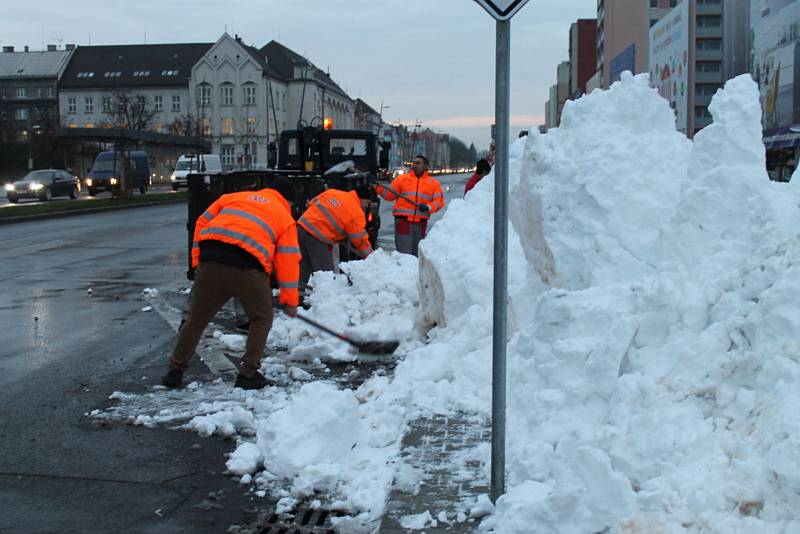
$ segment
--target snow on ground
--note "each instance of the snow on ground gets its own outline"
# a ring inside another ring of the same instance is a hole
[[[612,87],[567,104],[560,128],[519,140],[511,147],[512,225],[509,232],[508,491],[493,510],[484,496],[473,503],[473,517],[491,513],[481,526],[501,532],[786,532],[800,530],[800,446],[799,391],[800,369],[800,240],[797,236],[798,185],[769,183],[764,166],[757,87],[748,76],[732,80],[716,95],[710,108],[715,121],[691,142],[675,130],[673,112],[648,84],[647,75],[626,76]],[[215,384],[194,386],[183,392],[152,392],[146,403],[162,395],[196,396],[205,389],[214,400],[200,405],[187,426],[201,433],[236,433],[239,445],[229,458],[228,469],[261,486],[277,487],[286,508],[296,500],[324,493],[364,524],[380,516],[393,478],[412,489],[420,474],[395,461],[406,422],[420,415],[458,411],[489,418],[491,363],[492,176],[481,181],[465,200],[454,200],[422,245],[421,259],[381,251],[344,267],[347,275],[316,274],[310,316],[353,335],[402,340],[394,377],[374,376],[354,391],[325,381],[244,394]],[[276,319],[269,344],[289,347],[294,360],[353,359],[355,354],[344,344],[282,315]],[[488,454],[483,444],[456,456],[462,460]],[[424,513],[406,520],[432,526],[433,515]],[[464,503],[453,507],[464,518]],[[263,368],[284,367],[269,360]],[[142,424],[159,422],[148,415]]]

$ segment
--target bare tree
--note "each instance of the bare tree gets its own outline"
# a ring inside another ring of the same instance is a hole
[[[146,96],[126,89],[115,89],[111,91],[111,110],[110,114],[113,126],[116,128],[122,128],[134,130],[148,130],[152,125],[153,120],[157,113]]]

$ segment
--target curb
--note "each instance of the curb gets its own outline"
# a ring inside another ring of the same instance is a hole
[[[117,206],[107,206],[95,208],[91,208],[68,210],[57,212],[0,218],[0,225],[50,219],[112,211],[156,206],[169,204],[186,203],[187,199],[184,197],[173,200],[169,199],[147,202],[128,204]]]

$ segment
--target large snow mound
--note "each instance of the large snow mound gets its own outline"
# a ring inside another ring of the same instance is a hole
[[[796,238],[798,199],[796,188],[769,182],[765,171],[757,87],[747,75],[729,81],[710,106],[715,123],[689,141],[676,131],[670,106],[649,87],[647,75],[625,76],[608,91],[598,91],[566,106],[561,127],[542,135],[535,132],[515,144],[512,182],[512,243],[509,248],[511,324],[509,350],[508,491],[484,526],[501,532],[698,531],[727,532],[778,532],[798,530],[800,421],[792,415],[800,404],[800,346],[796,338],[800,321],[800,241]],[[425,352],[449,354],[438,369],[435,398],[417,399],[429,407],[443,406],[489,414],[491,308],[486,294],[473,298],[465,287],[471,279],[491,281],[491,236],[486,224],[492,217],[492,175],[467,197],[463,209],[449,211],[422,247],[430,273],[421,269],[420,301],[447,320]],[[403,367],[413,361],[413,353],[398,370],[397,383],[416,371]],[[519,285],[519,253],[524,257],[528,283]],[[461,253],[477,234],[481,253]],[[437,297],[453,298],[448,288],[459,291],[458,304],[436,302]]]

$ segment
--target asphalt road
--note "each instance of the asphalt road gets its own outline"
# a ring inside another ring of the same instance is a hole
[[[177,288],[186,284],[186,206],[177,204],[4,225],[0,257],[0,459],[0,532],[83,532],[90,531],[171,532],[221,532],[256,517],[265,500],[253,500],[246,487],[223,475],[225,458],[234,444],[217,438],[202,439],[193,433],[121,424],[101,424],[86,414],[109,405],[108,396],[115,391],[141,391],[158,384],[174,342],[174,332],[158,313],[142,313],[144,287]],[[441,177],[448,198],[460,197],[466,175]],[[380,242],[393,249],[393,233],[389,203],[385,203]],[[199,378],[210,373],[195,357],[191,374]]]

